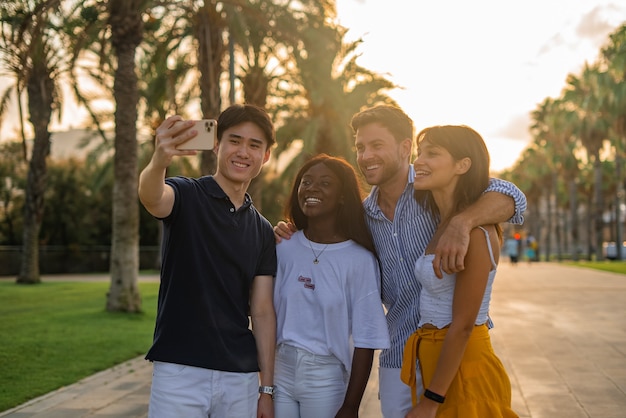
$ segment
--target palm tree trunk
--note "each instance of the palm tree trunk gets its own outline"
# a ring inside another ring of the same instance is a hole
[[[615,195],[615,200],[616,240],[617,260],[621,260],[626,259],[625,254],[623,254],[623,248],[622,244],[624,240],[623,235],[622,210],[621,211],[622,198],[624,194],[622,171],[622,161],[619,148],[616,154],[615,162],[617,185],[617,192]]]
[[[546,226],[545,253],[545,261],[548,262],[550,261],[551,248],[552,244],[553,222],[553,216],[552,193],[551,189],[550,187],[546,193],[545,203],[546,201]]]
[[[243,78],[244,101],[249,104],[253,104],[262,108],[267,108],[268,87],[270,81],[269,77],[264,73],[265,69],[261,67],[252,67]],[[248,188],[248,192],[257,210],[262,212],[263,208],[263,204],[262,199],[264,186],[266,182],[264,178],[267,171],[263,170],[258,176],[252,179]]]
[[[569,181],[570,209],[571,232],[572,244],[572,259],[577,262],[579,258],[578,252],[580,243],[579,230],[578,208],[577,191],[577,184],[575,179]]]
[[[48,130],[52,112],[54,83],[46,69],[42,66],[34,68],[27,87],[29,102],[30,121],[33,126],[35,135],[32,153],[29,165],[24,212],[23,245],[20,272],[16,280],[17,283],[32,284],[41,282],[39,266],[39,236],[44,210],[44,194],[46,185],[47,159],[50,152],[50,134]]]
[[[602,244],[604,240],[603,234],[604,230],[604,225],[603,214],[604,208],[602,190],[602,170],[600,162],[599,155],[595,155],[594,162],[594,193],[595,197],[594,202],[594,210],[593,217],[594,221],[595,245],[595,258],[597,262],[603,259],[603,255]]]
[[[215,118],[221,111],[220,78],[222,71],[222,62],[225,52],[224,43],[222,37],[223,27],[219,13],[215,10],[215,6],[212,2],[208,2],[197,11],[194,31],[198,44],[198,66],[200,73],[201,107],[204,118]],[[202,175],[215,174],[217,166],[216,154],[211,150],[202,152],[201,157],[200,168]]]
[[[587,261],[593,261],[594,251],[593,228],[594,228],[593,203],[593,195],[589,193],[587,201],[586,219],[587,239]]]
[[[556,249],[557,255],[557,261],[562,261],[563,255],[562,222],[561,210],[561,206],[558,200],[558,179],[556,173],[553,173],[551,179],[552,187],[554,198],[554,205],[555,217],[554,217]]]
[[[111,281],[106,308],[109,311],[141,312],[141,298],[137,284],[139,263],[139,210],[137,192],[138,181],[137,174],[137,145],[136,134],[137,108],[139,96],[135,68],[135,50],[141,41],[143,28],[138,1],[118,0],[110,0],[110,22],[112,34],[112,41],[116,54],[118,66],[116,70],[113,90],[116,104],[115,121],[115,143],[112,240],[110,269]]]

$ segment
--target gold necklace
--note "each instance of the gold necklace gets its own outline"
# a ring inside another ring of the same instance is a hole
[[[330,244],[326,244],[319,254],[315,252],[312,246],[311,241],[307,239],[309,246],[314,256],[313,264],[318,264],[319,262],[319,258],[328,246]]]

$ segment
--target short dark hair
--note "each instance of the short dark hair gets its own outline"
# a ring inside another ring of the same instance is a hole
[[[355,170],[345,159],[324,154],[318,154],[305,162],[298,172],[292,186],[290,195],[284,210],[285,217],[295,225],[298,230],[305,229],[308,225],[308,219],[300,207],[298,200],[298,188],[305,173],[312,167],[318,164],[323,164],[331,170],[340,180],[341,188],[340,195],[344,201],[338,209],[336,229],[342,233],[346,238],[351,239],[375,254],[373,241],[365,220],[365,213],[362,201],[364,195]]]
[[[398,143],[408,138],[413,142],[413,135],[414,129],[412,120],[403,110],[398,107],[389,105],[379,105],[362,110],[353,116],[350,124],[354,134],[361,127],[373,123],[379,123],[390,131]]]
[[[275,141],[275,130],[270,117],[265,110],[257,106],[250,104],[235,104],[230,106],[219,115],[217,123],[217,142],[221,140],[224,131],[234,126],[247,122],[251,122],[257,125],[264,133],[268,149],[274,145]]]

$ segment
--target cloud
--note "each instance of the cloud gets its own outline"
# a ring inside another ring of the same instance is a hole
[[[560,32],[553,35],[546,43],[542,45],[538,52],[538,56],[547,55],[554,49],[557,49],[562,46],[566,44],[566,42],[562,34]]]
[[[610,23],[607,17],[619,12],[619,8],[611,4],[606,6],[598,6],[582,16],[581,19],[576,28],[576,33],[580,38],[589,40],[596,44],[601,44],[605,42],[607,36],[613,29],[615,25]]]

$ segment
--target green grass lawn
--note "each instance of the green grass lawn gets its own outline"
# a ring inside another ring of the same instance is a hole
[[[71,384],[87,376],[146,353],[151,344],[157,303],[158,283],[139,283],[143,314],[106,313],[105,307],[109,282],[46,282],[36,285],[17,285],[12,281],[0,281],[0,412],[63,386]]]
[[[563,263],[565,264],[580,267],[593,269],[622,274],[626,274],[626,261],[598,261],[600,262],[592,261],[568,261]]]

